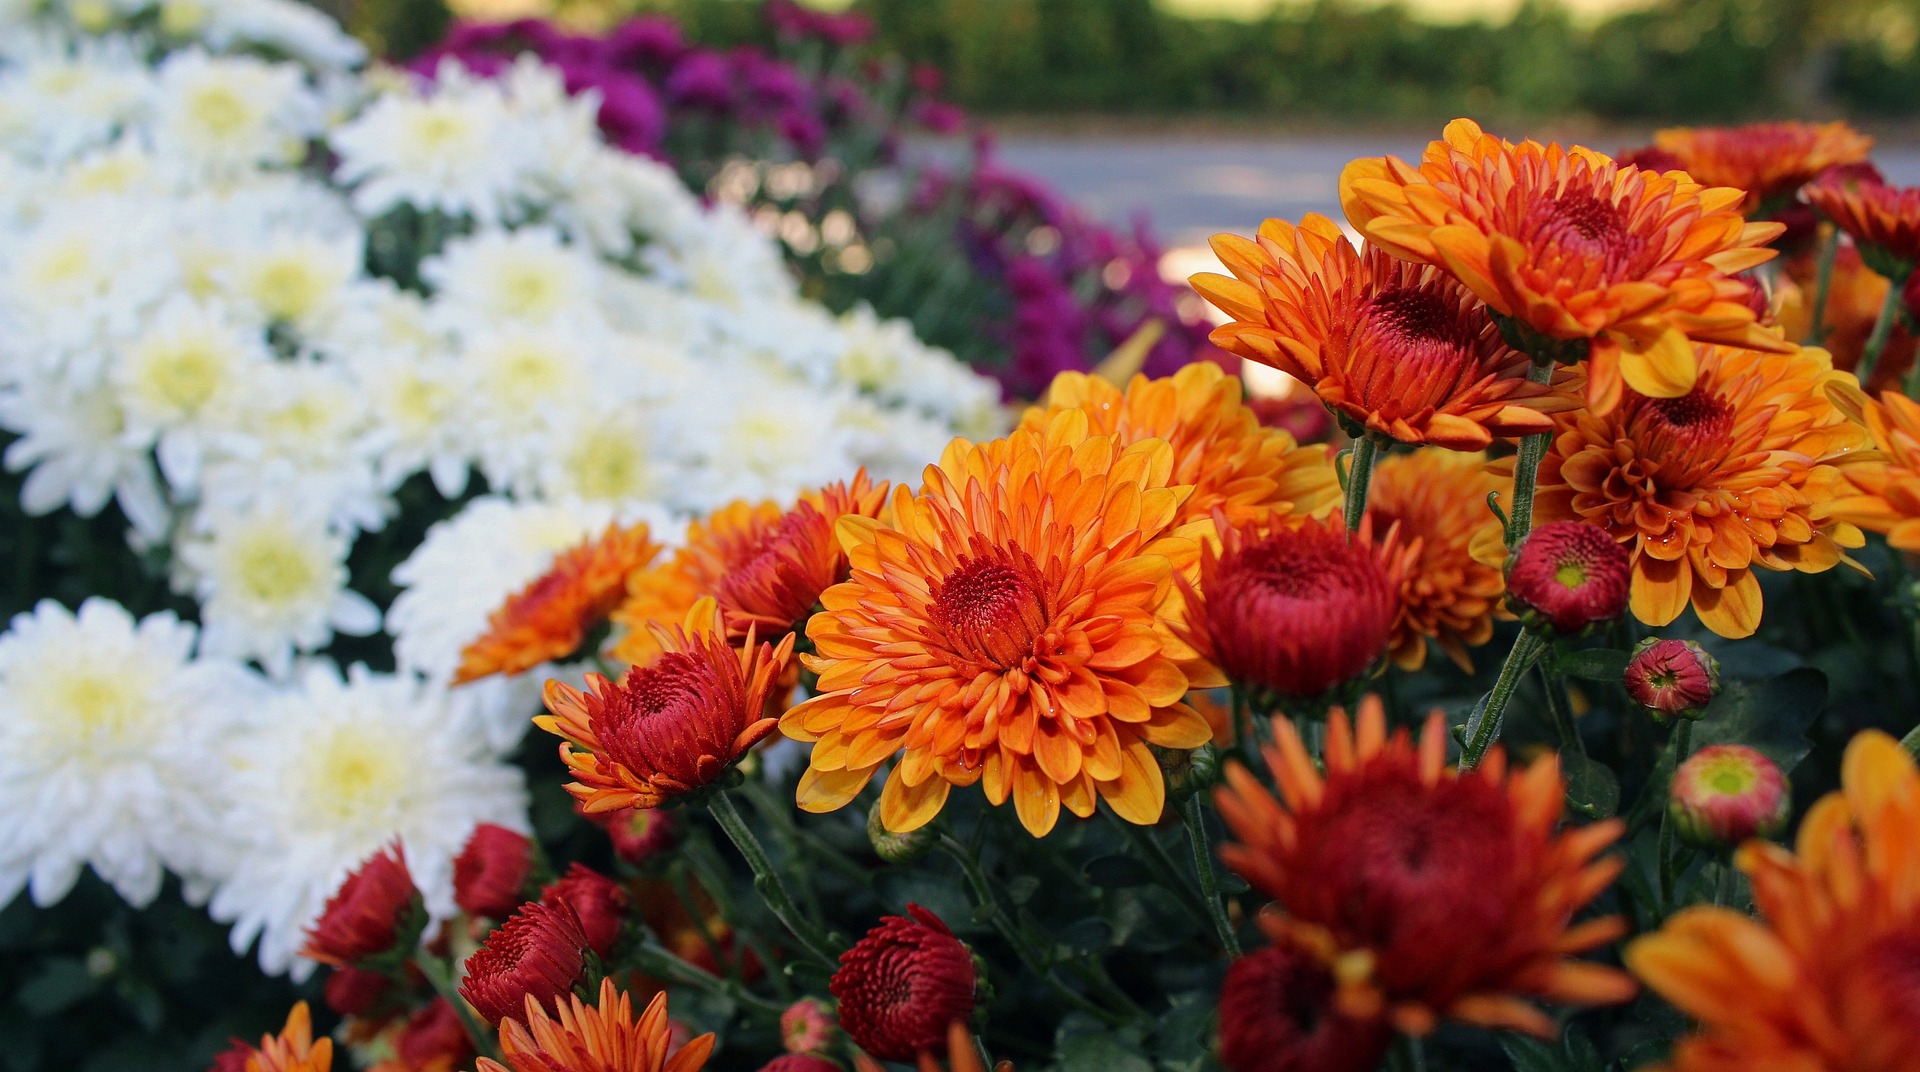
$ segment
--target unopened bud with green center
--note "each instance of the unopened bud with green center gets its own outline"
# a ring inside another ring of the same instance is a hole
[[[1675,639],[1647,638],[1636,648],[1624,673],[1623,684],[1630,696],[1656,720],[1663,723],[1671,719],[1699,719],[1720,688],[1719,664],[1696,642]]]
[[[1758,751],[1743,745],[1721,744],[1700,749],[1676,770],[1671,784],[1669,811],[1679,833],[1693,844],[1711,848],[1731,848],[1751,838],[1776,836],[1784,827],[1790,811],[1789,783],[1776,764]]]
[[[933,827],[928,825],[906,833],[897,833],[888,830],[883,822],[881,804],[877,801],[870,810],[867,822],[867,832],[871,848],[883,861],[894,864],[908,863],[926,854],[934,844],[938,836]]]
[[[1558,521],[1536,527],[1509,558],[1506,571],[1510,606],[1529,628],[1547,634],[1574,635],[1621,615],[1628,607],[1632,566],[1629,554],[1604,528],[1578,521]]]

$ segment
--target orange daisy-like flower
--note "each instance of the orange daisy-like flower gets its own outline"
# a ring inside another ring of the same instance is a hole
[[[1275,719],[1276,742],[1264,750],[1283,799],[1275,799],[1245,767],[1232,762],[1214,800],[1237,841],[1219,849],[1226,863],[1277,903],[1262,913],[1261,927],[1277,942],[1322,958],[1338,981],[1336,1008],[1353,1017],[1385,1016],[1402,1033],[1427,1034],[1444,1018],[1552,1037],[1555,1025],[1532,1001],[1601,1005],[1631,998],[1634,986],[1622,972],[1570,958],[1613,941],[1626,930],[1618,917],[1571,922],[1621,871],[1623,860],[1597,857],[1624,829],[1616,819],[1556,834],[1565,791],[1557,757],[1549,756],[1509,776],[1505,754],[1496,747],[1474,771],[1462,774],[1446,769],[1446,727],[1436,711],[1415,745],[1404,728],[1388,737],[1383,706],[1369,696],[1355,725],[1337,708],[1326,726],[1325,773],[1320,773],[1289,719]]]
[[[246,1072],[330,1072],[332,1065],[333,1041],[325,1037],[315,1040],[312,1035],[310,1011],[305,1001],[296,1004],[290,1012],[283,1030],[277,1035],[262,1036],[259,1048],[248,1055],[244,1067]]]
[[[1055,415],[1041,431],[1022,429],[991,443],[952,442],[918,494],[895,490],[891,525],[870,521],[840,526],[852,566],[850,580],[827,591],[807,630],[818,654],[802,658],[819,676],[819,695],[785,713],[780,728],[788,736],[815,744],[797,795],[804,811],[829,812],[853,800],[887,758],[901,754],[880,798],[882,821],[894,833],[915,830],[938,814],[952,787],[979,783],[995,806],[1012,797],[1021,822],[1037,837],[1053,829],[1061,807],[1086,818],[1103,797],[1120,817],[1140,825],[1157,821],[1164,805],[1163,777],[1149,745],[1194,749],[1211,737],[1205,719],[1182,701],[1188,689],[1225,683],[1169,631],[1181,608],[1175,570],[1192,571],[1212,522],[1176,523],[1189,486],[1170,484],[1175,452],[1163,439],[1130,444],[1090,433],[1087,413],[1074,408]]]
[[[1510,498],[1510,480],[1488,471],[1484,456],[1433,448],[1382,457],[1373,474],[1365,512],[1377,531],[1397,530],[1400,542],[1418,549],[1400,582],[1400,610],[1388,651],[1395,664],[1406,670],[1419,670],[1425,663],[1429,638],[1456,664],[1471,673],[1468,649],[1484,644],[1491,638],[1494,618],[1507,616],[1501,605],[1505,586],[1500,568],[1477,561],[1472,552],[1473,538],[1485,528],[1499,529],[1499,521],[1487,504],[1489,496],[1498,493],[1504,501]]]
[[[1911,553],[1920,553],[1920,404],[1894,391],[1884,392],[1877,401],[1843,392],[1841,402],[1860,412],[1876,452],[1842,467],[1848,487],[1846,493],[1832,503],[1831,510],[1835,518],[1884,535],[1892,547]]]
[[[645,522],[626,527],[611,524],[599,538],[587,540],[556,557],[547,572],[517,593],[489,617],[489,632],[466,647],[453,682],[458,684],[495,674],[514,674],[572,654],[593,629],[602,623],[625,596],[630,577],[644,569],[659,550]]]
[[[650,664],[632,667],[618,684],[598,674],[588,674],[586,693],[558,681],[548,681],[544,698],[549,713],[533,719],[536,726],[562,738],[561,755],[576,780],[566,787],[589,815],[625,808],[650,808],[713,783],[753,745],[773,731],[777,720],[763,716],[768,694],[790,659],[795,637],[789,633],[778,646],[755,643],[752,633],[738,650],[729,645],[717,605],[709,596],[698,601],[680,626],[670,630],[650,624],[661,653]]]
[[[1868,164],[1833,168],[1806,186],[1804,194],[1816,210],[1853,238],[1870,268],[1902,285],[1920,262],[1920,187],[1897,188],[1886,184],[1878,172]]]
[[[689,525],[685,544],[666,561],[632,575],[628,580],[625,598],[612,612],[612,620],[628,628],[612,649],[611,655],[633,666],[644,666],[660,654],[660,645],[649,625],[670,625],[680,622],[700,598],[715,595],[732,565],[746,560],[778,525],[783,512],[777,503],[736,501]]]
[[[1124,392],[1099,377],[1070,371],[1055,377],[1044,404],[1027,410],[1021,426],[1038,432],[1061,410],[1077,408],[1087,413],[1092,434],[1115,437],[1123,446],[1148,438],[1166,439],[1174,454],[1173,484],[1194,486],[1175,523],[1207,518],[1218,508],[1233,522],[1257,520],[1270,514],[1317,515],[1336,505],[1341,492],[1325,445],[1299,446],[1288,432],[1262,426],[1256,412],[1244,403],[1242,383],[1210,362],[1194,362],[1169,377],[1150,379],[1136,374]]]
[[[1679,1041],[1661,1072],[1745,1072],[1756,1069],[1790,1069],[1796,1072],[1904,1072],[1915,1067],[1920,1035],[1913,1011],[1920,998],[1920,842],[1920,775],[1911,756],[1889,735],[1869,730],[1851,740],[1842,759],[1842,788],[1813,805],[1801,823],[1794,850],[1755,840],[1737,850],[1734,864],[1749,876],[1761,920],[1716,905],[1684,908],[1659,931],[1629,944],[1625,959],[1633,972],[1698,1024],[1694,1034]]]
[[[1751,636],[1762,617],[1762,595],[1753,568],[1819,573],[1845,560],[1844,549],[1863,545],[1861,530],[1836,515],[1836,499],[1846,492],[1838,463],[1865,443],[1865,431],[1831,402],[1828,389],[1851,386],[1852,376],[1833,370],[1827,353],[1810,347],[1785,355],[1701,346],[1698,383],[1682,398],[1650,398],[1631,391],[1619,407],[1604,416],[1585,412],[1565,416],[1539,471],[1534,521],[1583,520],[1606,530],[1631,552],[1631,610],[1642,622],[1659,627],[1670,623],[1691,603],[1704,624],[1723,637]]]
[[[1830,352],[1835,368],[1856,371],[1891,285],[1887,278],[1867,267],[1856,247],[1846,244],[1835,251],[1822,322],[1822,334],[1819,344]],[[1789,278],[1775,280],[1773,296],[1774,319],[1787,339],[1810,338],[1813,294],[1818,290],[1813,256],[1791,258],[1787,264]],[[1916,340],[1901,318],[1896,318],[1890,335],[1864,387],[1872,392],[1899,387],[1916,358]]]
[[[1660,174],[1622,165],[1586,147],[1514,143],[1486,134],[1469,119],[1449,123],[1441,140],[1431,143],[1417,169],[1392,156],[1355,160],[1341,174],[1341,199],[1350,221],[1373,242],[1398,257],[1445,268],[1500,314],[1546,339],[1586,342],[1589,408],[1604,413],[1618,405],[1624,385],[1653,397],[1680,397],[1692,389],[1696,371],[1691,340],[1779,351],[1788,347],[1756,324],[1748,284],[1732,276],[1775,256],[1764,244],[1783,232],[1779,223],[1747,223],[1739,213],[1743,190],[1699,185],[1680,172]]]
[[[631,997],[618,989],[610,978],[601,982],[596,1005],[588,1006],[576,994],[557,1004],[557,1018],[532,998],[527,1000],[525,1021],[503,1020],[499,1043],[505,1064],[484,1057],[478,1061],[477,1072],[696,1072],[704,1067],[716,1041],[711,1033],[694,1038],[669,1056],[671,1033],[665,992],[656,995],[636,1021],[633,1016]]]
[[[1552,412],[1573,407],[1576,400],[1527,379],[1529,359],[1506,345],[1482,301],[1439,269],[1400,262],[1378,248],[1359,254],[1332,220],[1310,213],[1299,227],[1277,219],[1266,220],[1253,240],[1229,234],[1215,235],[1211,245],[1234,277],[1205,273],[1191,277],[1194,288],[1233,319],[1211,333],[1213,343],[1234,354],[1285,371],[1303,381],[1350,425],[1408,443],[1431,443],[1468,451],[1484,448],[1496,437],[1520,436],[1548,430]]]
[[[1734,187],[1747,192],[1742,211],[1751,214],[1765,203],[1789,195],[1830,166],[1865,162],[1874,142],[1842,121],[1820,124],[1800,122],[1765,122],[1732,127],[1670,128],[1655,132],[1654,146],[1674,155],[1678,166],[1695,181],[1710,187]]]

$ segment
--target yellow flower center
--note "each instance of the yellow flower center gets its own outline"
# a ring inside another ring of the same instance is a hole
[[[1587,569],[1580,560],[1570,558],[1560,562],[1556,568],[1555,580],[1567,589],[1577,589],[1588,581]]]
[[[307,800],[336,819],[345,819],[366,811],[369,806],[395,801],[404,791],[407,774],[404,754],[387,747],[384,742],[363,736],[352,726],[337,730],[312,751],[312,791]]]
[[[103,733],[110,736],[116,736],[139,721],[144,707],[138,694],[118,679],[77,672],[61,688],[60,704],[75,726],[88,736]]]
[[[220,383],[221,361],[207,346],[190,341],[160,348],[149,355],[142,379],[148,393],[183,415],[197,412],[212,396]]]
[[[501,311],[508,316],[537,318],[552,313],[561,303],[562,289],[558,280],[533,265],[515,265],[502,272],[499,281],[498,296]]]
[[[188,114],[201,130],[220,139],[231,139],[252,125],[253,110],[239,93],[226,85],[207,86],[193,94],[188,103]]]
[[[86,246],[75,238],[40,260],[33,274],[38,282],[43,285],[57,286],[78,282],[86,276],[92,266],[92,259]]]
[[[310,265],[294,257],[280,257],[267,262],[255,272],[249,286],[250,295],[259,306],[273,318],[283,320],[297,320],[311,312],[318,304],[326,289],[325,281]]]
[[[563,382],[562,363],[552,355],[530,346],[518,347],[497,364],[493,377],[498,398],[507,401],[541,397],[552,394]]]
[[[412,125],[416,147],[424,154],[432,154],[442,150],[466,137],[468,130],[466,122],[458,113],[441,108],[430,107],[417,115]]]
[[[568,454],[567,465],[576,490],[582,497],[592,500],[617,500],[642,497],[650,483],[650,470],[637,437],[621,429],[603,428],[589,434]]]
[[[160,24],[162,32],[170,36],[181,37],[191,35],[205,23],[207,12],[203,5],[194,0],[167,0],[161,5]]]
[[[269,605],[283,605],[299,599],[311,590],[317,582],[319,571],[311,558],[273,536],[264,536],[241,547],[235,558],[235,575],[239,586],[252,600]]]

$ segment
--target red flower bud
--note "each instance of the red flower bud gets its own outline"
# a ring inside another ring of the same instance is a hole
[[[392,981],[386,974],[349,967],[334,969],[324,984],[324,997],[329,1007],[342,1016],[362,1016],[382,1002],[393,989]]]
[[[467,843],[453,865],[454,898],[460,909],[470,915],[501,919],[509,915],[524,901],[523,890],[533,866],[533,845],[523,834],[487,822],[476,826]]]
[[[1790,808],[1789,783],[1776,765],[1764,755],[1744,745],[1724,744],[1702,748],[1677,768],[1671,784],[1669,810],[1679,832],[1690,841],[1706,847],[1731,847],[1757,836],[1773,836],[1785,827]]]
[[[610,954],[619,936],[630,902],[625,892],[611,879],[575,862],[563,878],[541,889],[541,903],[551,905],[563,903],[572,909],[595,953],[604,958]]]
[[[1328,968],[1300,952],[1272,945],[1236,959],[1228,969],[1219,999],[1220,1052],[1223,1063],[1234,1072],[1369,1072],[1380,1065],[1392,1035],[1382,1020],[1351,1017],[1334,1007],[1335,982]]]
[[[672,848],[678,840],[680,824],[672,812],[656,808],[646,809],[620,809],[596,814],[586,812],[576,801],[576,811],[606,830],[612,842],[615,853],[627,863],[638,865]]]
[[[465,961],[465,977],[459,992],[489,1023],[524,1016],[524,999],[530,995],[543,1007],[550,1007],[555,999],[569,993],[586,975],[586,955],[592,948],[573,909],[566,904],[529,903],[489,934],[483,946]]]
[[[1589,626],[1618,617],[1627,608],[1630,582],[1630,554],[1601,527],[1577,521],[1556,521],[1534,528],[1508,562],[1508,591],[1515,610],[1530,627],[1567,634],[1578,633]]]
[[[1719,689],[1719,667],[1717,661],[1695,642],[1675,639],[1648,638],[1637,647],[1625,671],[1624,686],[1631,697],[1659,721],[1675,718],[1698,719]]]
[[[400,847],[396,845],[371,857],[350,875],[327,903],[320,917],[309,927],[303,956],[338,967],[354,966],[392,952],[404,958],[424,927],[425,914]]]
[[[967,1019],[973,1010],[976,975],[972,955],[937,916],[915,904],[908,905],[909,917],[889,916],[840,957],[840,967],[830,981],[830,990],[838,1001],[840,1025],[862,1049],[883,1061],[911,1061],[921,1052],[943,1052],[950,1022]]]
[[[789,1053],[775,1058],[761,1068],[758,1072],[844,1072],[842,1066],[828,1059],[810,1054]]]
[[[806,1054],[825,1050],[838,1032],[832,1012],[823,1002],[812,998],[804,998],[794,1003],[781,1014],[780,1022],[783,1045],[791,1054]]]
[[[247,1062],[258,1054],[258,1049],[237,1038],[232,1038],[228,1048],[217,1054],[209,1072],[247,1072]]]
[[[435,1061],[443,1062],[438,1066],[451,1069],[466,1067],[476,1055],[471,1040],[454,1007],[446,999],[436,997],[432,1002],[415,1012],[407,1021],[394,1044],[395,1053],[408,1069],[424,1069],[435,1067]]]

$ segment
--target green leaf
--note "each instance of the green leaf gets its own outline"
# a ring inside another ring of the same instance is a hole
[[[1132,1039],[1117,1033],[1090,1033],[1072,1036],[1061,1041],[1056,1049],[1056,1066],[1060,1072],[1155,1072],[1152,1064]]]
[[[1093,886],[1105,888],[1120,888],[1146,885],[1152,881],[1151,873],[1141,861],[1129,855],[1117,854],[1097,858],[1089,862],[1083,870],[1088,880]]]
[[[1761,680],[1730,681],[1709,706],[1692,733],[1694,750],[1711,744],[1734,743],[1750,746],[1774,761],[1783,772],[1790,773],[1812,746],[1805,733],[1819,716],[1826,703],[1828,688],[1825,675],[1814,668],[1802,667]]]
[[[1596,648],[1574,651],[1559,650],[1555,653],[1548,667],[1551,672],[1561,676],[1593,681],[1615,683],[1621,682],[1630,657],[1629,653],[1611,649]]]
[[[1512,1033],[1503,1033],[1499,1042],[1518,1072],[1605,1072],[1605,1065],[1592,1043],[1579,1030],[1568,1028],[1562,1041],[1548,1042]]]
[[[1621,791],[1617,776],[1610,768],[1584,754],[1567,753],[1562,755],[1563,772],[1567,780],[1567,804],[1574,811],[1589,818],[1597,819],[1611,817],[1618,812]]]
[[[35,975],[18,990],[18,1000],[23,1007],[36,1016],[45,1016],[62,1011],[92,995],[100,986],[102,979],[90,972],[84,959],[76,957],[59,957],[46,960]]]

